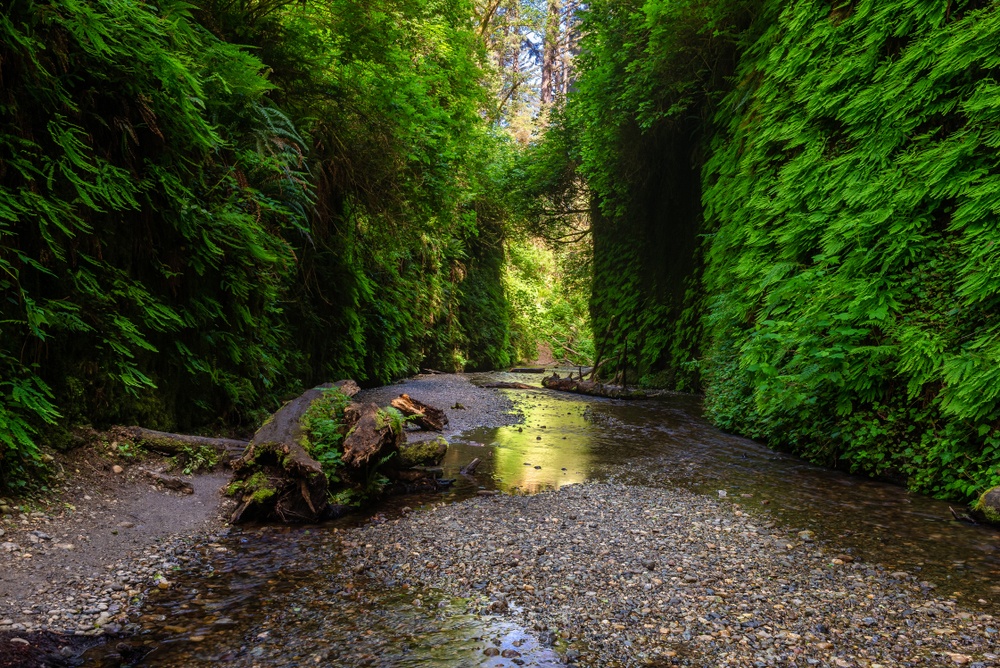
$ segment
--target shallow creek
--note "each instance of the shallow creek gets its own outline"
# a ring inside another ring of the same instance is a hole
[[[544,634],[472,612],[467,603],[432,591],[394,590],[374,585],[362,575],[337,577],[351,567],[341,560],[340,536],[358,521],[377,521],[425,504],[457,501],[477,494],[482,488],[527,494],[595,479],[699,491],[751,510],[764,510],[791,533],[808,529],[835,549],[915,575],[968,606],[998,614],[1000,597],[1000,532],[955,521],[946,503],[914,495],[899,487],[820,468],[710,427],[701,417],[698,398],[683,395],[648,401],[609,400],[532,390],[505,390],[525,419],[521,425],[467,431],[450,436],[451,446],[443,464],[446,478],[457,478],[447,493],[393,499],[370,518],[349,518],[318,527],[241,527],[204,549],[201,562],[169,574],[173,588],[151,594],[141,622],[143,631],[120,656],[110,647],[96,648],[86,658],[87,665],[226,666],[379,666],[461,668],[467,666],[562,666],[558,647],[549,647]],[[511,380],[538,385],[540,376],[483,373],[473,381]],[[457,471],[475,457],[482,459],[475,478],[463,477]],[[495,647],[495,657],[483,652]]]

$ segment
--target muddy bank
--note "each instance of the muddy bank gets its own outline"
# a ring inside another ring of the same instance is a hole
[[[684,492],[632,486],[585,484],[533,496],[500,496],[468,501],[361,528],[346,538],[344,556],[385,586],[432,587],[456,596],[478,598],[482,612],[503,616],[553,636],[567,659],[594,666],[689,665],[799,665],[848,666],[997,665],[998,620],[968,607],[907,572],[890,572],[877,564],[862,563],[810,532],[790,533],[761,516],[750,516],[736,504]]]

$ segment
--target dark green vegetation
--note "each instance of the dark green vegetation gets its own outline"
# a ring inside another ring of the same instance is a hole
[[[718,425],[821,462],[905,482],[921,492],[967,500],[1000,481],[1000,125],[1000,8],[978,0],[795,0],[598,0],[588,3],[530,0],[203,0],[149,5],[110,0],[13,0],[0,19],[0,485],[22,483],[39,464],[39,443],[65,445],[72,424],[136,423],[171,430],[249,431],[286,398],[319,381],[348,377],[373,385],[428,367],[445,370],[501,368],[534,355],[539,342],[573,363],[604,362],[600,374],[643,385],[705,391],[708,414]]]
[[[570,135],[577,151],[565,153],[589,184],[593,209],[595,267],[592,312],[599,355],[628,354],[631,379],[705,390],[708,414],[719,426],[784,447],[818,462],[903,481],[915,490],[965,500],[1000,481],[1000,147],[999,8],[994,2],[909,0],[795,1],[598,0],[585,20],[580,79],[556,131]]]
[[[262,0],[135,3],[116,0],[12,0],[0,17],[0,484],[22,484],[39,462],[39,442],[60,445],[72,423],[133,423],[174,430],[251,428],[302,386],[345,376],[376,384],[413,372],[421,365],[444,369],[493,368],[511,363],[510,316],[501,286],[505,209],[498,181],[513,149],[483,118],[490,91],[484,85],[484,46],[469,20],[473,5],[460,0],[290,2]]]

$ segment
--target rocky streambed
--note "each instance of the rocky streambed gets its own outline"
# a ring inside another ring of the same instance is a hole
[[[347,533],[343,557],[387,587],[429,587],[478,601],[480,612],[513,618],[557,646],[566,661],[598,666],[689,665],[773,666],[780,665],[865,666],[998,665],[998,620],[988,613],[967,608],[953,597],[935,595],[933,585],[907,572],[893,571],[830,548],[811,531],[789,533],[764,517],[742,511],[739,505],[685,492],[624,485],[584,484],[530,496],[495,496],[439,507]]]
[[[32,559],[23,557],[7,586],[19,598],[8,607],[9,633],[0,632],[0,642],[36,642],[35,658],[96,666],[289,666],[312,665],[459,668],[474,666],[809,666],[1000,665],[997,655],[1000,554],[997,532],[954,522],[947,506],[894,487],[824,470],[717,431],[699,419],[696,398],[678,396],[651,403],[554,394],[541,390],[488,390],[474,386],[466,376],[424,376],[364,393],[363,400],[384,403],[401,393],[445,409],[451,422],[444,475],[457,481],[445,492],[389,499],[376,513],[313,526],[211,526],[199,540],[143,540],[128,557],[99,559],[85,581],[60,575],[58,558],[29,582]],[[537,377],[490,374],[472,380],[538,383]],[[80,655],[95,634],[111,632],[107,642]],[[21,543],[33,525],[28,522],[7,533]],[[474,476],[459,473],[474,457],[482,462]],[[56,520],[44,530],[60,540],[65,532]],[[50,629],[85,639],[69,646]],[[61,553],[45,544],[35,555]]]

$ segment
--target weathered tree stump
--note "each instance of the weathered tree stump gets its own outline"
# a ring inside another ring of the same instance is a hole
[[[350,428],[343,445],[343,463],[356,469],[364,467],[372,460],[377,462],[398,451],[405,437],[402,429],[395,429],[390,417],[375,404],[351,404],[345,410],[345,418]]]
[[[397,398],[392,400],[390,405],[405,415],[415,417],[414,422],[419,425],[422,429],[434,431],[443,431],[448,423],[448,418],[443,410],[424,404],[406,394],[402,394]]]
[[[238,496],[238,505],[230,518],[235,524],[242,521],[276,519],[286,522],[310,522],[323,519],[328,507],[328,481],[320,463],[310,456],[303,446],[307,440],[301,424],[302,417],[314,401],[322,397],[325,389],[336,387],[351,397],[360,390],[354,381],[341,381],[334,384],[328,384],[309,390],[280,408],[256,433],[240,459],[235,462],[236,476],[229,489]]]

